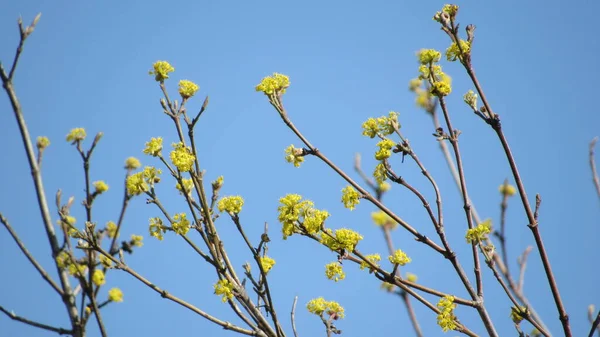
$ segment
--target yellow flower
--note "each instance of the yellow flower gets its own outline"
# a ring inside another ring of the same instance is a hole
[[[276,263],[275,260],[267,256],[265,256],[260,258],[260,262],[263,270],[264,270],[265,273],[268,273]]]
[[[351,210],[353,210],[358,203],[359,205],[359,203],[361,196],[353,187],[349,185],[342,190],[342,198],[341,200],[345,207]]]
[[[394,254],[389,256],[388,258],[391,263],[396,264],[403,266],[411,262],[411,260],[401,249],[397,249],[394,253]]]
[[[377,145],[379,148],[375,155],[375,159],[379,160],[383,160],[390,157],[392,152],[391,150],[396,144],[391,140],[387,138],[377,143]]]
[[[167,231],[166,226],[163,225],[163,222],[161,218],[155,217],[154,218],[150,218],[149,229],[149,231],[150,235],[156,238],[161,241],[165,238],[164,237],[163,234]]]
[[[192,153],[191,149],[183,144],[184,143],[178,142],[180,143],[173,143],[174,150],[170,154],[170,158],[172,162],[177,168],[180,172],[188,172],[191,170],[194,163],[195,157]]]
[[[344,309],[338,302],[332,301],[327,301],[322,297],[318,297],[320,298],[313,299],[308,302],[306,307],[309,312],[314,314],[320,316],[324,313],[334,317],[334,319],[340,318],[344,318]]]
[[[442,97],[446,96],[450,94],[452,89],[451,88],[450,84],[444,81],[439,81],[434,83],[433,84],[431,90],[431,94],[436,95],[434,96]]]
[[[118,235],[117,232],[118,227],[113,221],[109,221],[106,225],[106,231],[110,239],[115,238],[116,235]]]
[[[471,47],[469,42],[461,39],[459,42],[460,46],[460,50],[458,46],[454,41],[446,51],[446,56],[448,61],[455,61],[458,59],[462,61],[463,60],[465,56],[470,54],[470,47]],[[461,50],[462,48],[462,52],[461,54]]]
[[[70,258],[68,253],[64,251],[62,251],[56,256],[55,260],[59,268],[65,268],[70,262]]]
[[[158,137],[154,138],[151,138],[151,140],[145,143],[145,148],[143,151],[144,154],[147,154],[155,157],[160,156],[161,156],[161,151],[163,147],[162,143],[163,141],[162,137]]]
[[[321,230],[325,221],[330,215],[327,211],[309,208],[304,211],[304,218],[302,222],[302,226],[306,231],[306,232],[310,234],[314,234]]]
[[[218,210],[221,212],[226,211],[229,213],[233,214],[237,214],[241,212],[244,201],[242,197],[240,196],[229,196],[227,197],[223,197],[217,204]]]
[[[508,184],[504,184],[500,185],[499,190],[500,193],[507,196],[512,196],[516,194],[516,189],[514,186],[507,183]]]
[[[262,79],[262,81],[256,86],[255,90],[258,92],[262,92],[268,95],[278,94],[279,93],[284,94],[286,90],[290,84],[289,77],[285,75],[277,73],[275,73],[271,76],[268,76]]]
[[[410,273],[407,272],[406,275],[406,279],[410,282],[416,283],[414,282],[416,282],[418,278],[417,279],[417,275]]]
[[[125,168],[129,170],[133,170],[139,168],[141,165],[140,161],[136,158],[134,157],[130,157],[126,159],[125,164]]]
[[[321,238],[320,242],[324,245],[330,248],[331,250],[336,251],[343,249],[349,252],[352,252],[359,241],[363,239],[363,236],[356,232],[349,229],[344,228],[335,230],[335,236],[331,229],[327,229],[323,232],[321,232]]]
[[[478,95],[474,93],[474,91],[473,90],[469,90],[463,97],[464,102],[474,110],[477,110],[477,101]]]
[[[388,292],[393,292],[395,287],[396,286],[392,284],[387,282],[382,282],[380,288]]]
[[[362,135],[367,136],[370,138],[373,138],[378,135],[390,135],[395,131],[395,127],[401,127],[398,123],[398,112],[390,111],[388,116],[383,116],[376,118],[370,118],[365,121],[362,125],[363,130]]]
[[[199,90],[199,86],[196,84],[188,80],[180,80],[179,83],[179,92],[181,96],[183,99],[187,99],[193,96]]]
[[[517,324],[518,324],[529,315],[529,312],[527,307],[523,306],[515,307],[514,305],[511,309],[510,317],[513,322]]]
[[[468,243],[478,243],[484,239],[491,231],[491,225],[492,227],[491,219],[486,219],[485,221],[479,224],[475,227],[467,230],[465,237]]]
[[[180,235],[186,235],[190,228],[190,221],[186,219],[186,215],[185,213],[181,213],[173,216],[174,221],[172,225],[174,232]]]
[[[193,179],[189,178],[190,179],[182,178],[183,188],[182,185],[178,183],[176,184],[176,188],[180,193],[182,196],[185,192],[186,195],[191,195],[191,192],[194,187]]]
[[[296,231],[296,222],[300,221],[302,216],[305,221],[305,228],[309,231],[313,232],[316,227],[320,228],[322,224],[329,215],[327,212],[323,211],[323,213],[316,213],[312,212],[314,204],[309,200],[302,200],[302,196],[295,194],[289,194],[279,199],[278,214],[278,221],[283,224],[282,231],[284,240]],[[310,219],[307,223],[306,219]]]
[[[158,61],[153,64],[153,68],[154,69],[149,72],[150,75],[155,75],[155,80],[159,82],[163,82],[164,80],[169,78],[169,73],[174,71],[175,69],[166,61]]]
[[[365,256],[365,258],[376,266],[379,266],[378,262],[381,261],[381,256],[378,254],[373,254]],[[366,268],[369,268],[369,270],[373,270],[372,269],[369,264],[365,261],[361,261],[360,265],[360,269],[363,270]]]
[[[126,187],[128,195],[131,196],[139,195],[143,193],[147,192],[151,189],[144,178],[143,172],[138,172],[127,177],[126,182]]]
[[[95,181],[97,182],[93,182],[94,188],[95,186],[96,193],[100,194],[107,191],[109,188],[109,186],[103,181]]]
[[[375,168],[373,175],[375,179],[378,184],[382,184],[386,179],[387,181],[387,177],[386,173],[387,171],[384,164],[383,163],[379,163]]]
[[[48,137],[42,136],[38,136],[37,139],[36,145],[39,150],[41,151],[43,150],[50,145],[50,142]]]
[[[109,301],[116,302],[123,302],[123,295],[122,291],[118,288],[111,288],[108,293],[108,297]]]
[[[438,51],[434,49],[421,49],[417,54],[420,63],[424,65],[439,62],[439,61],[441,57],[441,53]]]
[[[69,133],[66,138],[67,142],[71,142],[73,143],[84,140],[86,136],[86,132],[84,128],[73,128]]]
[[[409,81],[409,90],[414,92],[419,88],[421,87],[422,83],[422,79],[418,78],[414,78]]]
[[[305,159],[303,155],[303,149],[299,148],[296,148],[292,145],[291,145],[285,149],[285,155],[286,153],[285,159],[288,163],[292,163],[296,167],[300,167],[300,165],[304,160]]]
[[[71,263],[67,266],[67,270],[70,275],[75,276],[84,276],[85,273],[87,269],[87,266],[83,264],[81,264],[74,262],[76,263]]]
[[[216,180],[211,183],[213,190],[218,190],[222,187],[224,182],[224,178],[223,176],[219,176]]]
[[[233,284],[229,281],[225,279],[221,280],[219,280],[214,286],[215,291],[213,292],[217,295],[223,296],[222,297],[222,302],[226,302],[228,300],[232,299],[234,295],[233,292]]]
[[[134,246],[138,247],[142,247],[143,245],[143,237],[140,235],[138,235],[132,234],[130,238],[131,238],[131,244]]]
[[[100,261],[102,265],[106,268],[111,268],[112,266],[112,261],[111,259],[104,255],[100,255],[99,258]]]
[[[442,329],[445,332],[456,329],[457,328],[456,321],[455,323],[456,318],[454,314],[454,309],[456,308],[456,304],[454,302],[454,296],[446,296],[441,298],[437,305],[440,312],[437,317],[437,323]]]
[[[326,264],[325,267],[325,271],[326,277],[330,280],[334,280],[336,283],[337,281],[345,279],[345,274],[343,271],[342,267],[339,262],[331,262],[333,263]]]
[[[95,269],[92,278],[92,280],[95,285],[98,286],[104,285],[106,281],[105,278],[104,272],[100,269]]]
[[[381,211],[373,212],[372,211],[371,215],[373,222],[378,226],[383,227],[383,226],[387,227],[391,229],[395,229],[398,225],[399,224],[395,221],[388,215],[384,212],[380,210]]]
[[[381,192],[386,192],[390,190],[391,189],[391,185],[390,184],[386,182],[382,182],[378,187]]]

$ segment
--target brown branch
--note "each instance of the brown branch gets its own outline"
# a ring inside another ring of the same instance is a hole
[[[58,333],[60,335],[72,335],[74,331],[61,328],[59,328],[33,321],[23,317],[17,315],[12,312],[10,312],[1,306],[0,307],[0,311],[7,315],[7,316],[13,320],[18,321],[31,326],[50,331]]]
[[[167,291],[159,287],[136,272],[127,265],[113,257],[112,255],[105,251],[100,247],[97,246],[93,248],[111,260],[114,264],[114,268],[122,270],[132,276],[139,281],[165,298],[176,303],[189,310],[218,325],[224,329],[234,331],[244,335],[264,337],[266,336],[262,331],[253,331],[242,328],[226,321],[221,320],[209,314],[189,303],[177,297],[172,295]]]
[[[592,178],[598,195],[600,198],[600,179],[596,168],[595,157],[595,150],[594,152],[595,145],[598,141],[600,137],[594,137],[590,143],[589,148],[589,160],[592,174]]]
[[[595,319],[592,323],[592,324],[588,337],[593,337],[594,332],[597,330],[599,335],[600,335],[600,327],[599,329],[600,321],[600,311],[599,311]]]
[[[12,82],[18,61],[25,39],[32,33],[36,23],[39,19],[40,15],[38,14],[31,25],[24,29],[20,19],[19,24],[21,36],[15,60],[8,76],[0,62],[0,77],[2,81],[4,89],[10,101],[19,129],[23,146],[24,146],[34,184],[39,208],[48,240],[51,247],[52,256],[56,257],[60,250],[60,248],[52,222],[44,189],[43,181],[31,140],[30,134],[25,121],[22,109]],[[79,319],[74,297],[72,295],[70,283],[68,276],[65,271],[58,267],[57,262],[55,264],[60,280],[64,296],[61,297],[69,315],[70,323],[74,330],[73,335],[78,336],[83,334],[82,327],[79,326]]]
[[[0,213],[0,221],[5,227],[8,231],[25,256],[40,274],[45,281],[62,297],[63,296],[63,292],[50,276],[43,268],[35,259],[31,254],[17,235],[8,221],[4,216],[4,215]]]

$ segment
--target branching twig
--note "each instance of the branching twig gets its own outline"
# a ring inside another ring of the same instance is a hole
[[[299,296],[295,296],[292,307],[291,314],[291,322],[294,335],[294,337],[298,337],[295,321],[295,311],[297,303],[298,297]]]

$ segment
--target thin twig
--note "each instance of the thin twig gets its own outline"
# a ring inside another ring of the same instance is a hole
[[[297,303],[298,297],[299,296],[295,296],[292,307],[291,312],[291,322],[294,335],[294,337],[298,337],[295,321],[295,311]]]
[[[13,320],[15,320],[31,326],[50,331],[58,333],[60,335],[69,335],[73,334],[73,331],[62,328],[59,328],[40,323],[33,321],[23,317],[17,315],[12,312],[10,312],[1,306],[0,307],[0,311],[7,315],[7,316]]]
[[[600,179],[596,168],[595,157],[595,150],[594,152],[595,145],[598,141],[600,137],[594,137],[590,143],[589,148],[589,157],[590,165],[592,173],[592,177],[599,199],[600,197]]]
[[[8,221],[4,216],[4,215],[0,213],[0,222],[3,224],[10,234],[23,253],[34,267],[39,272],[43,279],[47,281],[50,286],[61,296],[63,296],[63,292],[50,276],[43,268],[35,259],[31,254],[17,235]]]
[[[599,327],[600,323],[600,310],[592,324],[588,337],[593,337],[594,331],[598,330],[598,334],[600,335],[600,331]]]

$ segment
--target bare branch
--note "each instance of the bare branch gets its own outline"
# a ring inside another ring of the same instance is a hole
[[[63,328],[59,328],[51,326],[30,320],[21,316],[19,316],[12,312],[10,312],[1,306],[0,307],[0,311],[7,315],[7,316],[13,320],[18,321],[31,326],[50,331],[58,333],[60,335],[70,335],[74,332]]]
[[[596,189],[596,191],[600,199],[600,179],[596,168],[595,159],[595,150],[594,152],[595,145],[598,141],[600,137],[594,137],[590,143],[589,150],[589,158],[593,181]]]

